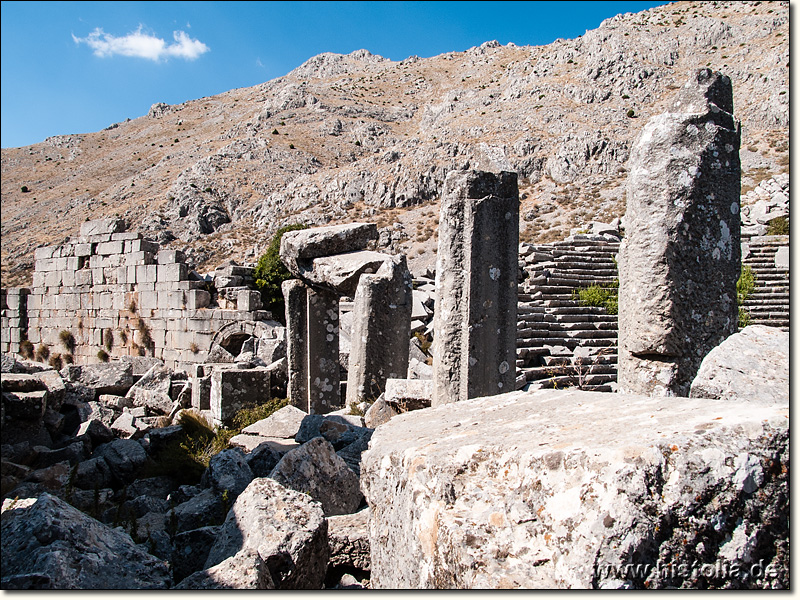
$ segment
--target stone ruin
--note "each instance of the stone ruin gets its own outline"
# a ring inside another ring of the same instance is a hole
[[[176,522],[177,536],[150,535],[151,552],[172,563],[168,570],[127,536],[87,517],[48,493],[4,505],[3,539],[41,538],[43,529],[76,549],[68,557],[35,550],[64,566],[64,587],[112,587],[107,570],[79,566],[90,551],[65,528],[46,528],[50,514],[62,514],[125,555],[124,586],[172,588],[174,576],[179,588],[319,588],[339,568],[367,571],[375,588],[507,588],[786,587],[788,583],[788,333],[756,325],[736,334],[735,285],[739,264],[738,127],[733,119],[729,80],[706,70],[694,74],[669,113],[648,123],[634,148],[629,186],[629,213],[620,258],[619,394],[537,389],[516,378],[518,316],[536,332],[570,330],[569,312],[518,311],[518,300],[558,303],[560,257],[590,265],[589,252],[535,248],[527,255],[550,265],[533,276],[552,290],[519,294],[518,195],[514,173],[451,172],[444,185],[438,250],[432,379],[409,380],[409,347],[414,296],[405,258],[372,251],[375,225],[354,224],[285,233],[280,256],[296,279],[286,282],[287,331],[273,329],[267,315],[220,324],[208,337],[189,381],[153,367],[139,382],[121,372],[126,394],[85,402],[71,398],[81,429],[57,448],[37,447],[36,467],[4,464],[4,482],[22,473],[31,492],[48,476],[66,484],[72,462],[82,507],[90,503],[92,481],[144,489],[132,465],[181,428],[158,426],[143,404],[170,416],[188,404],[224,423],[239,408],[264,402],[280,369],[258,357],[276,359],[283,350],[290,405],[242,431],[231,448],[213,457],[199,487],[184,486],[129,501],[142,512],[136,527]],[[79,387],[62,379],[67,370],[3,379],[3,413],[43,430],[65,430],[55,411]],[[50,578],[3,555],[3,587],[59,587]],[[27,295],[6,293],[3,328],[31,331]],[[257,299],[247,288],[217,295],[219,306],[193,310],[258,312]],[[345,362],[339,340],[343,305],[352,305],[351,346]],[[663,565],[726,565],[726,571],[676,571]],[[117,492],[104,488],[93,493],[104,500],[106,523],[113,516],[107,500]],[[363,418],[337,409],[345,403],[370,407]],[[229,272],[230,288],[245,283],[246,273]],[[164,319],[187,319],[184,309],[170,308]],[[13,446],[15,460],[26,461],[30,449]],[[195,281],[173,266],[178,283]],[[114,553],[102,553],[100,563],[114,564]],[[576,233],[572,245],[594,246]],[[96,387],[94,374],[74,373]],[[63,316],[34,313],[37,320]],[[748,371],[739,360],[755,361]]]
[[[632,393],[686,396],[700,363],[710,350],[737,330],[738,315],[736,283],[740,274],[740,126],[733,116],[733,94],[730,78],[704,68],[693,75],[680,91],[669,112],[654,117],[646,124],[632,149],[627,189],[626,235],[621,244],[619,256],[620,283],[619,298],[619,390]]]

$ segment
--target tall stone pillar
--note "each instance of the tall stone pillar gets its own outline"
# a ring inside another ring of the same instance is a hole
[[[288,380],[287,388],[289,403],[305,412],[309,412],[308,393],[308,358],[307,343],[308,339],[307,324],[308,320],[307,297],[307,286],[298,280],[288,280],[283,282],[282,287],[285,303],[287,329],[286,334]]]
[[[307,334],[308,414],[325,414],[340,407],[339,325],[339,298],[337,294],[326,289],[309,287],[307,293],[307,317],[306,328]]]
[[[736,284],[740,271],[740,161],[739,156],[740,126],[734,118],[731,79],[705,68],[692,73],[668,112],[652,118],[645,126],[635,144],[630,157],[624,237],[619,252],[619,389],[623,392],[651,395],[688,396],[690,385],[705,355],[736,330],[738,318]]]
[[[346,405],[356,404],[366,400],[376,400],[385,389],[387,379],[406,378],[408,367],[411,311],[412,307],[412,278],[407,266],[405,256],[399,255],[387,259],[375,274],[361,275],[354,299],[352,345],[349,361]]]
[[[442,199],[437,260],[436,284],[437,294],[434,318],[433,367],[434,388],[432,406],[466,399],[513,391],[515,386],[518,262],[519,224],[519,200],[516,174],[508,172],[495,174],[484,171],[450,172],[445,182]]]

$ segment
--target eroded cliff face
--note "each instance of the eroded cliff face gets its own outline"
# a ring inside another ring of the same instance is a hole
[[[252,260],[262,253],[277,227],[297,221],[315,225],[370,220],[385,228],[383,243],[408,254],[410,267],[433,264],[438,199],[446,174],[453,169],[512,170],[520,176],[522,239],[546,241],[562,237],[572,227],[594,220],[608,221],[624,212],[625,169],[632,143],[647,119],[662,112],[690,70],[709,66],[732,78],[736,115],[742,122],[743,194],[769,175],[788,170],[789,11],[787,2],[737,3],[678,2],[644,12],[613,17],[579,38],[538,47],[502,46],[495,42],[430,58],[410,57],[397,63],[362,50],[345,56],[328,53],[316,56],[285,76],[260,85],[176,105],[154,104],[148,115],[114,124],[102,132],[52,137],[37,145],[2,150],[2,274],[4,287],[29,282],[35,246],[57,243],[77,232],[85,218],[122,215],[131,229],[185,251],[197,268],[212,268],[224,259]]]
[[[788,385],[784,401],[767,406],[740,400],[662,398],[577,391],[541,390],[474,399],[396,416],[375,431],[361,465],[361,486],[370,507],[371,588],[785,588],[788,584]]]

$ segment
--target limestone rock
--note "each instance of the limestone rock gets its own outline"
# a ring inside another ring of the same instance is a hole
[[[442,193],[437,257],[433,352],[434,405],[501,393],[515,388],[516,347],[519,223],[519,198],[517,174],[509,172],[455,171],[447,175]]]
[[[367,433],[367,429],[354,424],[344,415],[307,415],[303,420],[295,438],[298,443],[303,444],[316,437],[323,437],[338,450],[350,444],[360,437]]]
[[[410,325],[412,303],[412,279],[404,256],[394,256],[387,259],[375,275],[361,275],[355,295],[353,308],[354,318],[352,338],[359,343],[352,344],[349,358],[346,406],[376,399],[385,389],[387,379],[405,376],[408,368]]]
[[[751,325],[724,340],[705,357],[691,386],[690,398],[713,398],[729,400],[747,400],[761,404],[787,404],[789,399],[789,332],[761,325]]]
[[[242,429],[242,433],[265,437],[288,438],[294,438],[298,431],[301,423],[306,414],[305,412],[291,405],[286,405],[268,417]]]
[[[349,567],[366,571],[370,571],[370,549],[368,531],[368,526],[371,509],[367,508],[356,513],[328,517],[328,536],[330,551],[329,568]]]
[[[210,459],[209,465],[203,476],[205,481],[220,493],[227,491],[231,500],[240,494],[247,486],[253,478],[253,474],[241,450],[235,448],[221,451]]]
[[[305,494],[287,489],[270,478],[258,478],[253,480],[233,505],[211,550],[205,565],[207,569],[243,551],[256,552],[260,557],[277,589],[321,589],[324,580],[329,554],[327,539],[327,524],[320,506]]]
[[[391,405],[385,401],[385,398],[382,394],[370,407],[364,415],[365,425],[370,428],[375,428],[387,422],[392,418],[400,413]]]
[[[253,549],[246,549],[223,561],[219,564],[193,574],[182,581],[173,589],[210,590],[243,589],[274,590],[275,586],[267,566],[257,551]]]
[[[134,406],[143,406],[158,414],[169,414],[172,408],[173,402],[170,393],[172,382],[172,371],[163,365],[154,365],[126,393],[126,397],[133,401]]]
[[[541,390],[481,398],[400,415],[376,430],[362,462],[361,484],[370,508],[371,588],[426,588],[781,587],[788,585],[788,404],[754,408],[751,402],[685,398],[675,399],[578,391]],[[700,571],[690,565],[712,565],[719,560],[739,571]],[[628,563],[642,565],[640,573],[624,570]],[[659,567],[685,564],[685,572]]]
[[[104,459],[116,480],[122,484],[132,481],[140,468],[145,463],[147,456],[142,446],[136,441],[128,439],[118,439],[98,447],[94,450],[94,457]]]
[[[320,257],[312,260],[310,269],[303,271],[302,278],[308,283],[329,289],[340,295],[352,297],[356,292],[361,274],[375,274],[385,262],[391,258],[388,254],[364,250],[330,256]]]
[[[365,223],[352,223],[352,224],[323,227],[287,232],[282,236],[280,252],[281,260],[294,275],[300,277],[303,269],[300,265],[300,261],[361,250],[366,247],[369,241],[377,238],[377,228],[375,224]]]
[[[405,412],[430,407],[433,390],[433,382],[429,380],[389,379],[386,383],[385,401],[392,406],[398,411]]]
[[[210,488],[202,491],[185,500],[167,513],[167,519],[175,523],[177,532],[189,531],[207,526],[219,525],[224,520],[229,506],[227,506],[218,492]]]
[[[170,587],[171,581],[167,565],[139,548],[128,535],[98,522],[58,498],[45,493],[38,497],[4,501],[2,512],[2,588],[9,589],[163,589]]]
[[[740,162],[739,158],[740,126],[733,116],[733,98],[730,78],[705,68],[692,73],[668,112],[652,118],[645,126],[632,150],[627,188],[626,234],[619,251],[619,390],[634,393],[685,396],[704,356],[738,328],[736,284],[740,270]]]
[[[356,475],[360,477],[360,465],[363,452],[367,450],[373,431],[368,429],[364,434],[354,441],[336,452],[337,456],[339,456]]]
[[[61,373],[67,381],[78,383],[82,384],[95,390],[96,397],[102,394],[125,395],[133,385],[132,364],[113,360],[112,362],[82,365],[68,365],[62,369]]]
[[[269,475],[285,453],[277,450],[268,442],[262,442],[247,454],[245,458],[254,478],[270,476]]]
[[[325,438],[317,437],[286,454],[271,472],[270,477],[285,487],[306,493],[315,500],[321,503],[325,516],[352,513],[357,509],[362,499],[358,478],[341,457],[336,454],[332,445]]]
[[[220,526],[207,526],[196,529],[179,533],[174,536],[174,548],[171,559],[174,581],[179,582],[194,573],[203,569],[209,553],[219,532]]]

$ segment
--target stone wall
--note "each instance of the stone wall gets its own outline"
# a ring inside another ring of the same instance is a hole
[[[70,239],[64,244],[36,249],[32,288],[3,290],[2,299],[2,352],[19,352],[21,340],[28,339],[35,347],[46,346],[52,355],[71,356],[74,362],[80,364],[99,362],[104,353],[111,357],[138,356],[155,356],[173,368],[184,363],[206,362],[216,332],[233,321],[255,322],[271,320],[271,313],[261,310],[237,310],[235,302],[226,301],[224,309],[213,305],[207,282],[199,278],[190,278],[189,270],[180,251],[164,250],[138,233],[123,232],[120,220],[104,220],[84,222],[80,237]],[[64,341],[64,331],[71,333],[74,345]]]

